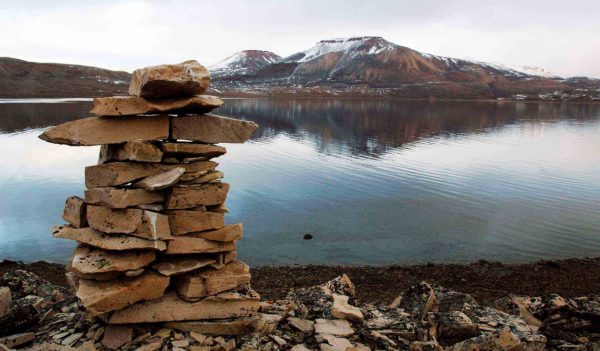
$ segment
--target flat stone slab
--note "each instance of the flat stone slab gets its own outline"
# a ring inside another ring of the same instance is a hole
[[[164,154],[171,155],[186,155],[204,157],[208,158],[212,158],[220,156],[226,154],[226,148],[222,146],[216,145],[195,143],[185,142],[161,142],[161,147]]]
[[[166,139],[169,135],[169,116],[133,116],[126,119],[109,118],[91,117],[68,122],[59,125],[48,129],[39,136],[43,140],[53,143],[70,145],[75,146],[85,146],[122,143],[141,139],[146,140]]]
[[[148,190],[158,190],[165,189],[171,187],[178,182],[181,177],[185,172],[185,167],[176,167],[164,173],[159,174],[147,177],[141,180],[134,183],[133,184],[134,187],[140,188]]]
[[[172,235],[180,235],[188,233],[210,230],[223,228],[224,224],[224,215],[220,213],[203,211],[176,210],[169,213],[169,222]]]
[[[88,225],[86,215],[86,210],[87,206],[85,202],[82,198],[75,196],[67,198],[63,212],[62,217],[65,221],[69,222],[72,225],[77,228],[87,227]]]
[[[196,141],[212,144],[219,143],[242,143],[249,139],[254,132],[259,127],[255,122],[229,118],[216,115],[207,114],[203,115],[171,117],[171,138],[176,139]]]
[[[106,234],[89,227],[78,229],[71,226],[63,226],[59,227],[54,227],[52,233],[53,237],[74,240],[92,246],[108,250],[115,250],[152,249],[162,251],[166,250],[167,246],[165,241],[157,240],[149,240],[135,237],[128,235],[124,235]]]
[[[191,256],[184,256],[182,257],[172,256],[161,257],[160,261],[152,265],[155,270],[164,275],[169,276],[191,272],[210,265],[217,261],[213,259]]]
[[[234,289],[250,282],[251,277],[249,267],[244,263],[240,261],[235,261],[226,265],[220,269],[208,268],[174,277],[174,284],[179,295],[187,299],[195,299],[217,294],[221,292]]]
[[[93,205],[89,205],[87,211],[87,215],[88,223],[90,227],[105,233],[126,234],[130,234],[137,237],[156,240],[159,239],[171,239],[171,234],[168,216],[155,212],[144,210],[131,208],[123,209],[115,209]]]
[[[331,320],[323,319],[316,319],[315,328],[315,332],[319,334],[326,335],[331,335],[341,337],[346,337],[355,333],[351,325],[348,321],[341,319],[335,319]]]
[[[213,170],[217,167],[218,163],[211,161],[199,161],[191,163],[178,165],[174,164],[142,163],[126,162],[118,162],[89,166],[85,168],[85,183],[87,188],[93,188],[122,185],[147,177],[163,173],[178,167],[184,167],[187,173],[193,173]]]
[[[181,179],[175,186],[178,187],[191,187],[200,185],[222,179],[225,175],[219,171],[211,171],[204,174],[198,174],[201,172],[198,172],[197,176],[191,176],[197,174],[188,173],[189,176]]]
[[[165,323],[165,327],[182,331],[199,333],[203,335],[224,335],[228,336],[245,335],[255,333],[259,331],[260,323],[260,319],[257,315],[252,317],[248,317],[232,319],[205,321],[172,322]]]
[[[176,236],[168,243],[167,254],[184,254],[207,253],[214,253],[237,250],[234,242],[221,242],[204,239],[185,236]]]
[[[223,104],[223,100],[215,96],[207,95],[198,95],[191,97],[176,98],[155,100],[146,100],[145,98],[133,96],[125,96],[103,97],[94,98],[94,107],[90,112],[99,116],[125,116],[143,114],[158,114],[162,113],[173,114],[181,113],[190,114],[199,114],[209,112],[219,107]]]
[[[161,148],[147,141],[131,141],[126,143],[116,144],[105,144],[100,147],[99,164],[106,163],[112,161],[127,161],[150,162],[161,162],[163,155]]]
[[[163,202],[166,196],[160,191],[149,191],[142,189],[122,189],[111,187],[102,187],[100,188],[94,188],[85,190],[85,201],[90,204],[103,206],[113,208],[123,208],[156,203]]]
[[[185,209],[192,208],[203,205],[206,206],[219,205],[225,202],[229,188],[229,183],[212,183],[191,187],[179,188],[172,188],[167,197],[165,204],[165,209]]]
[[[242,239],[243,229],[243,225],[240,223],[236,224],[231,224],[219,229],[201,232],[194,233],[190,233],[186,234],[186,237],[201,238],[214,241],[226,242],[237,241]]]
[[[0,318],[4,317],[6,315],[10,312],[12,303],[12,295],[11,291],[9,287],[0,287]]]
[[[81,301],[87,311],[98,314],[120,309],[132,304],[140,301],[156,299],[162,296],[170,281],[169,277],[150,271],[148,271],[139,276],[132,278],[103,282],[82,279],[80,280],[76,295]]]
[[[205,298],[199,301],[191,302],[182,299],[174,292],[169,293],[156,300],[143,302],[132,305],[102,317],[107,323],[112,324],[149,323],[158,322],[204,320],[246,317],[255,316],[260,306],[260,296],[252,290],[242,293],[223,293]]]
[[[100,273],[118,271],[120,272],[139,269],[148,265],[156,259],[156,255],[154,250],[135,250],[119,252],[109,251],[88,246],[79,245],[74,252],[71,264],[73,269],[85,274],[92,273]]]
[[[176,64],[168,64],[148,67],[137,69],[133,72],[129,88],[129,95],[148,98],[161,98],[185,96],[192,96],[202,94],[207,90],[211,77],[209,71],[195,60],[191,60]]]

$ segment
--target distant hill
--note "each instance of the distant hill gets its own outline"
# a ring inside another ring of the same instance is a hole
[[[255,95],[347,95],[392,96],[407,98],[456,98],[473,99],[512,98],[559,99],[565,94],[573,98],[589,99],[599,95],[600,80],[584,78],[562,78],[538,67],[512,67],[500,64],[445,57],[422,53],[390,42],[380,37],[352,37],[354,38],[325,40],[306,50],[278,60],[264,60],[260,66],[250,65],[249,61],[239,60],[232,66],[219,64],[208,68],[214,73],[213,86],[216,90],[228,94]]]
[[[113,95],[122,95],[127,93],[131,75],[127,72],[115,71],[93,67],[76,65],[51,63],[38,63],[0,56],[0,98],[62,97],[87,97]]]
[[[224,79],[234,77],[240,79],[253,76],[261,69],[280,60],[281,57],[269,51],[255,50],[245,50],[236,53],[233,55],[216,64],[208,67],[212,75],[213,79]]]

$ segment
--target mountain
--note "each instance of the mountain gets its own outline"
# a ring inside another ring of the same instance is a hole
[[[239,59],[231,69],[219,64],[219,72],[214,70],[213,85],[216,90],[229,94],[252,95],[347,95],[390,96],[405,98],[453,98],[476,99],[506,98],[524,94],[528,98],[554,97],[569,89],[580,89],[578,81],[561,78],[542,69],[533,67],[513,67],[495,63],[488,63],[465,59],[452,58],[422,53],[390,42],[380,37],[354,37],[345,39],[322,40],[309,49],[275,61],[270,60],[259,67],[251,67]],[[587,84],[600,89],[600,80],[589,80]],[[592,88],[591,94],[599,95]]]
[[[254,75],[261,69],[280,60],[282,58],[274,53],[269,51],[255,50],[245,50],[236,53],[230,56],[214,65],[208,67],[213,78],[228,78],[235,77],[239,78]]]
[[[75,65],[51,63],[37,63],[6,57],[0,57],[0,98],[62,97],[86,97],[127,94],[131,74],[125,72],[108,70],[94,67]]]

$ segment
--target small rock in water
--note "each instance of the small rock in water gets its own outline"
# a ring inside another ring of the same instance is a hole
[[[313,235],[311,234],[305,234],[303,237],[304,240],[311,240],[313,237]]]

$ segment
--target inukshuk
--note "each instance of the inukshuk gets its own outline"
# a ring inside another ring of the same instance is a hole
[[[85,198],[69,197],[62,217],[70,224],[54,228],[53,236],[79,242],[67,267],[68,277],[85,309],[110,324],[158,322],[175,322],[180,329],[188,329],[209,334],[219,330],[252,331],[257,324],[259,297],[250,287],[250,275],[248,265],[236,260],[236,242],[242,238],[242,224],[224,225],[224,214],[228,212],[224,204],[230,186],[220,180],[224,174],[216,170],[218,164],[211,159],[225,154],[226,149],[216,143],[244,143],[257,128],[256,123],[206,114],[224,103],[218,97],[202,95],[208,89],[210,73],[194,60],[179,64],[150,67],[137,70],[133,73],[128,96],[95,98],[92,113],[98,116],[65,123],[46,130],[39,138],[49,142],[76,146],[101,145],[98,164],[85,168]]]

